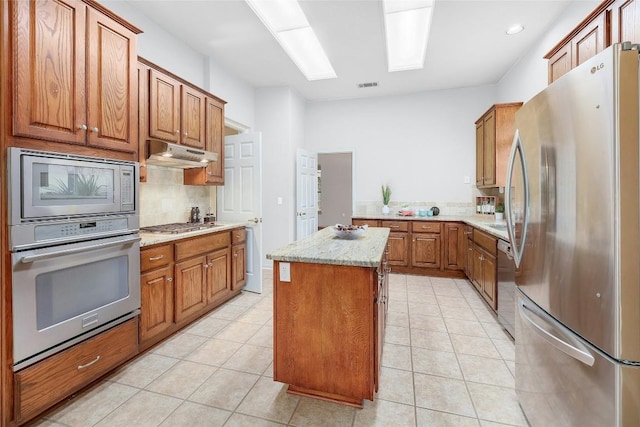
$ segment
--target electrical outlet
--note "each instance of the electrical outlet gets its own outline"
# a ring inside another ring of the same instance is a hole
[[[290,263],[284,262],[280,262],[279,265],[279,271],[280,281],[283,282],[291,282]]]
[[[470,176],[464,176],[464,182],[465,184],[469,184],[470,182]]]

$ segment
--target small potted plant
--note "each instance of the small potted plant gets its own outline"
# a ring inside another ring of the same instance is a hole
[[[389,214],[390,210],[388,205],[390,201],[391,194],[391,190],[389,186],[387,185],[382,185],[381,187],[382,193],[383,205],[382,210],[382,214],[387,215]]]
[[[503,203],[501,202],[497,204],[495,210],[495,220],[498,221],[502,221],[504,218],[504,212],[505,208]]]

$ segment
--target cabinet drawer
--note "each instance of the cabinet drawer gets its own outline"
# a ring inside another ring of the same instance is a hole
[[[138,319],[135,318],[100,334],[32,366],[20,371],[15,374],[15,415],[18,422],[26,421],[93,381],[136,354],[138,350]]]
[[[246,229],[244,228],[240,228],[242,229],[238,229],[232,230],[232,236],[231,241],[232,239],[232,244],[243,243],[246,239]]]
[[[412,224],[412,232],[429,233],[441,233],[441,222],[421,221],[413,221]]]
[[[164,245],[156,247],[141,250],[140,255],[140,264],[141,272],[147,271],[167,265],[173,261],[173,245]]]
[[[218,233],[195,238],[179,242],[175,244],[175,255],[176,261],[178,261],[202,254],[215,251],[217,249],[223,248],[230,245],[230,232],[221,232]]]
[[[474,229],[474,242],[478,245],[485,249],[491,254],[495,256],[497,254],[496,249],[497,251],[497,239],[494,237],[477,229]]]
[[[407,232],[409,229],[409,222],[407,221],[395,221],[383,220],[381,224],[381,227],[388,228],[390,228],[392,232]]]

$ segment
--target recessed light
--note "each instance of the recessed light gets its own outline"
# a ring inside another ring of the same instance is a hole
[[[523,31],[525,27],[520,24],[515,24],[507,29],[506,32],[507,35],[514,35],[519,33]]]

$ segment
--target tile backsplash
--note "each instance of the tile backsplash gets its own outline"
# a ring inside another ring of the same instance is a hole
[[[199,206],[202,218],[210,207],[212,212],[216,213],[216,186],[189,186],[183,184],[183,171],[178,169],[147,165],[147,183],[140,183],[140,226],[149,226],[177,222],[188,222],[191,206]]]

